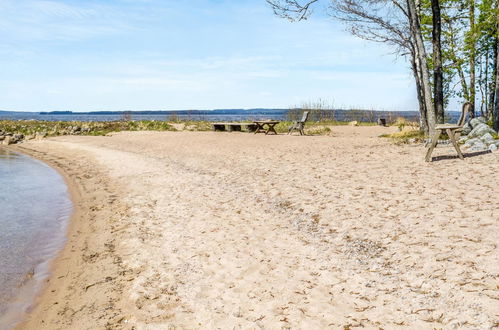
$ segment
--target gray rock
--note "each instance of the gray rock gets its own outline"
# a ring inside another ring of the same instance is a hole
[[[477,125],[481,123],[477,118],[472,118],[472,119],[468,121],[469,126],[472,128],[476,127]]]
[[[472,130],[472,128],[470,124],[468,123],[466,123],[463,127],[461,131],[461,134],[464,135],[468,135]]]
[[[475,137],[479,137],[483,136],[487,133],[494,134],[496,134],[496,132],[486,124],[482,123],[481,123],[476,126],[473,129],[468,135],[468,137],[472,138]]]
[[[13,137],[14,140],[19,141],[23,139],[24,139],[24,135],[22,134],[14,134]]]
[[[470,120],[469,123],[472,128],[475,128],[477,125],[482,124],[486,124],[487,121],[485,117],[478,117]]]
[[[495,145],[497,144],[490,144],[488,149],[491,151],[495,151],[499,148]]]
[[[469,150],[474,151],[481,151],[488,150],[488,146],[481,141],[479,139],[477,142],[473,144]]]
[[[490,133],[487,133],[480,138],[484,143],[488,145],[492,143],[494,143],[494,141],[495,141],[493,137]]]
[[[475,143],[480,142],[482,142],[477,138],[471,138],[473,139],[468,139],[465,143],[465,147],[469,148],[473,146]]]

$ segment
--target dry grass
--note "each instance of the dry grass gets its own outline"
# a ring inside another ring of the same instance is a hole
[[[403,130],[405,131],[400,131],[395,133],[389,134],[383,134],[379,136],[381,137],[390,138],[394,141],[393,142],[398,144],[401,143],[420,143],[424,141],[425,137],[424,132],[423,132],[419,130]]]

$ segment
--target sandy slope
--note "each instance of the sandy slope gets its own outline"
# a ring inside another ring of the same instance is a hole
[[[377,127],[335,127],[333,136],[266,136],[241,133],[183,132],[150,132],[122,133],[109,137],[63,137],[23,144],[22,148],[56,165],[69,176],[74,185],[78,211],[73,219],[68,245],[58,260],[48,287],[24,329],[91,329],[108,327],[148,329],[191,328],[336,328],[361,326],[391,328],[405,326],[412,328],[488,328],[499,324],[499,200],[499,152],[461,159],[445,159],[426,164],[423,146],[395,146],[377,136],[387,129]],[[435,155],[455,155],[450,146],[437,149]]]

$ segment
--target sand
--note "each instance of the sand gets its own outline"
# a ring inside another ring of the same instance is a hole
[[[436,148],[437,161],[425,163],[423,145],[396,145],[377,136],[393,129],[378,127],[334,127],[332,136],[268,136],[243,133],[184,132],[126,132],[104,137],[59,137],[24,143],[18,149],[46,161],[62,171],[70,184],[76,209],[71,221],[67,245],[55,262],[46,288],[22,329],[194,329],[356,328],[471,328],[484,329],[499,325],[499,201],[499,153],[475,154],[461,162],[450,145]]]

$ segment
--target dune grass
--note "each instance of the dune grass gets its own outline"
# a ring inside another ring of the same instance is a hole
[[[419,130],[407,130],[405,131],[401,131],[389,134],[384,134],[380,135],[380,137],[393,139],[392,140],[393,142],[397,144],[412,143],[419,143],[424,142],[425,137],[424,132],[423,132]]]

